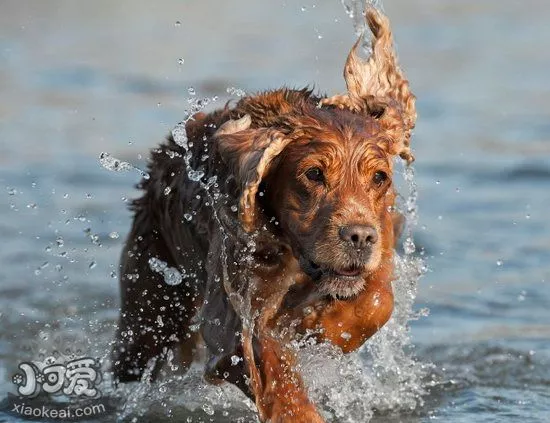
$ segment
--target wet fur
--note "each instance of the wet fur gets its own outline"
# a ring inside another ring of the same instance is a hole
[[[148,361],[179,345],[183,347],[183,359],[189,364],[197,334],[190,330],[191,320],[196,314],[201,324],[200,332],[210,354],[207,376],[210,380],[223,377],[224,372],[229,371],[228,380],[239,385],[250,397],[255,396],[243,377],[250,374],[243,361],[231,367],[231,355],[243,356],[241,342],[242,322],[229,299],[223,285],[217,278],[223,274],[220,256],[223,234],[210,206],[204,203],[212,202],[197,182],[189,180],[184,160],[185,150],[168,137],[167,141],[152,153],[149,169],[150,178],[140,183],[145,195],[133,202],[134,223],[122,256],[121,273],[121,297],[122,311],[114,355],[116,378],[121,381],[140,379]],[[269,124],[289,133],[291,123],[300,129],[300,135],[305,136],[308,131],[299,122],[307,123],[315,134],[330,129],[341,136],[364,131],[364,122],[349,112],[335,109],[321,110],[317,108],[318,99],[306,90],[298,91],[283,90],[260,95],[254,99],[259,102],[271,102],[272,106],[262,113],[251,99],[246,99],[232,109],[227,108],[209,115],[199,115],[186,126],[192,146],[191,168],[205,170],[205,180],[214,175],[219,182],[220,194],[225,197],[216,207],[228,237],[225,248],[230,255],[228,260],[229,274],[234,276],[233,284],[238,285],[242,271],[232,264],[246,254],[246,236],[239,231],[237,214],[234,210],[242,193],[234,173],[241,173],[247,169],[232,170],[236,161],[241,160],[239,166],[245,166],[241,152],[232,150],[222,158],[218,139],[213,138],[217,128],[229,119],[252,113],[252,128]],[[284,235],[272,224],[260,238],[268,241],[256,254],[264,252],[268,259],[277,261],[276,269],[265,268],[264,272],[275,281],[289,261],[296,261],[292,247],[292,236]],[[149,268],[148,260],[153,257],[166,261],[168,265],[196,275],[178,286],[168,286],[160,275]],[[328,293],[314,287],[310,280],[298,285],[311,285],[309,292],[291,296],[303,298],[307,305],[328,306],[335,301],[322,294]],[[384,223],[389,236],[385,248],[384,276],[388,285],[391,272],[391,248],[394,243],[391,215]],[[281,204],[286,200],[277,198],[286,194],[274,185],[280,176],[275,172],[266,178],[266,196]],[[319,245],[311,245],[312,253],[323,260],[323,251],[335,251],[335,234],[329,232]],[[355,164],[359,166],[388,165],[387,160],[374,154],[371,162]],[[318,230],[305,215],[303,235]],[[292,116],[286,118],[272,111],[278,107],[292,112]],[[275,204],[263,204],[268,211],[264,224],[276,208]],[[294,263],[297,281],[307,279]],[[287,320],[296,317],[281,306],[282,313]],[[290,152],[280,157],[280,162],[291,161]],[[335,160],[339,160],[338,143],[333,145]],[[183,214],[197,212],[189,222]],[[157,372],[163,362],[159,358],[153,374]],[[302,310],[290,305],[293,310],[299,315]],[[166,187],[172,188],[168,195],[164,194]],[[205,162],[200,159],[205,154],[209,156]],[[348,189],[352,191],[357,187],[352,184]],[[324,212],[331,215],[331,206]],[[314,301],[305,299],[313,294]],[[288,101],[294,102],[291,109]]]
[[[389,319],[393,306],[392,286],[394,245],[403,219],[392,210],[395,198],[391,177],[394,155],[411,158],[408,146],[411,125],[406,114],[411,101],[392,97],[380,102],[370,96],[362,107],[355,95],[317,98],[310,90],[281,89],[243,98],[237,104],[209,114],[199,113],[186,125],[192,169],[204,171],[203,183],[215,175],[217,183],[209,192],[188,177],[184,149],[176,144],[171,136],[150,154],[149,179],[140,182],[144,195],[133,202],[134,222],[121,258],[121,313],[113,353],[113,372],[118,381],[140,380],[148,364],[155,378],[169,350],[179,349],[181,363],[188,366],[201,339],[208,353],[205,376],[211,382],[227,381],[235,384],[255,401],[262,421],[285,422],[323,422],[309,397],[295,365],[295,355],[288,342],[313,329],[318,340],[331,342],[347,352],[357,349]],[[339,238],[337,229],[347,224],[368,224],[375,228],[380,238],[368,251],[357,252]],[[360,277],[351,281],[338,276],[313,277],[304,264],[309,260],[328,270],[354,265],[362,265]],[[169,286],[149,265],[149,258],[158,258],[187,275],[179,286]],[[303,174],[312,167],[323,167],[327,179],[323,187],[310,184]],[[390,176],[384,186],[373,185],[373,174],[381,169]],[[411,95],[406,89],[399,89],[397,95]],[[231,361],[232,355],[241,358],[235,366]],[[192,220],[185,219],[184,214],[192,214]],[[199,332],[192,328],[199,323]]]

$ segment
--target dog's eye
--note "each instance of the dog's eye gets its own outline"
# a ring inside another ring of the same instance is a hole
[[[305,174],[308,179],[317,182],[323,182],[324,180],[324,176],[322,170],[316,167],[308,170],[307,170]]]
[[[379,186],[381,185],[388,179],[388,175],[383,171],[378,171],[374,174],[373,178],[373,182],[377,185]]]

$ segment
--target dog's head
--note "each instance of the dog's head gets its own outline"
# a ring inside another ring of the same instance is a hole
[[[246,231],[254,231],[269,217],[275,217],[283,238],[287,239],[304,272],[319,282],[321,291],[335,297],[348,298],[360,293],[368,276],[389,260],[393,241],[391,210],[395,196],[392,184],[393,157],[397,155],[410,163],[413,159],[409,145],[410,135],[416,120],[414,98],[397,64],[388,19],[372,8],[367,9],[367,20],[373,34],[373,52],[368,60],[361,60],[357,53],[359,41],[353,47],[348,57],[344,71],[348,93],[318,100],[307,91],[279,90],[244,99],[236,106],[236,112],[242,117],[228,121],[218,130],[217,135],[221,154],[232,167],[242,186],[239,217]]]

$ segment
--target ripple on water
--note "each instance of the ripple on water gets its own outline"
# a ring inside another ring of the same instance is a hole
[[[442,417],[452,416],[452,421],[471,421],[471,415],[476,414],[476,421],[485,422],[500,421],[500,419],[529,419],[524,421],[544,422],[550,410],[550,357],[544,353],[540,354],[536,350],[524,348],[540,347],[540,351],[548,351],[548,340],[534,342],[517,341],[517,348],[501,345],[495,342],[470,343],[451,346],[447,345],[432,346],[425,349],[424,353],[432,358],[438,365],[437,377],[440,382],[431,389],[429,402],[433,402],[432,407],[438,406],[439,410],[437,414]]]

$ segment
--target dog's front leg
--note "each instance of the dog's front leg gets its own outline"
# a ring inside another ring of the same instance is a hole
[[[245,333],[244,345],[244,355],[249,367],[250,383],[255,395],[257,408],[262,422],[281,423],[323,423],[324,419],[320,415],[313,403],[309,400],[305,386],[301,377],[294,367],[296,362],[294,352],[278,340],[269,335],[261,334],[257,340],[257,353],[255,358],[252,348],[252,343]]]
[[[234,304],[242,318],[242,350],[249,379],[247,384],[253,394],[261,422],[280,423],[323,423],[324,420],[308,397],[306,387],[296,367],[296,357],[294,351],[289,344],[288,336],[283,336],[277,323],[283,300],[294,280],[299,269],[298,264],[293,258],[290,249],[278,249],[276,255],[282,266],[267,266],[259,262],[247,271],[240,285],[249,287],[246,296],[249,300],[247,307],[242,307],[246,302]],[[273,244],[269,242],[262,244],[256,239],[257,252],[262,252],[266,255],[273,254]]]

